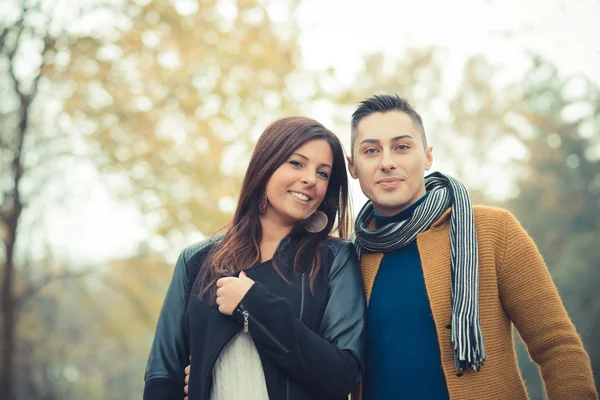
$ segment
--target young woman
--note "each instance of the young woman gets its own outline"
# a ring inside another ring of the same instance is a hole
[[[187,248],[179,257],[161,312],[145,375],[144,400],[181,400],[184,396],[184,370],[190,359],[189,400],[262,400],[345,399],[363,377],[365,298],[357,257],[352,244],[330,236],[335,224],[340,238],[346,237],[348,225],[347,198],[347,177],[343,150],[337,137],[316,121],[294,116],[271,123],[258,140],[244,179],[237,208],[232,222],[225,234]]]

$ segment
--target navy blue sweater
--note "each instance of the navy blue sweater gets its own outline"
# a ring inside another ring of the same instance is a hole
[[[415,240],[403,248],[385,254],[374,282],[368,310],[366,371],[364,381],[363,400],[414,399],[433,399],[448,400],[449,396],[442,368],[438,340],[425,285],[419,253]],[[409,208],[392,217],[375,215],[377,226],[407,219],[411,216],[417,206],[425,199],[426,195]]]

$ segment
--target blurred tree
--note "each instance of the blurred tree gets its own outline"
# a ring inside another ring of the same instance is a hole
[[[271,120],[297,111],[303,99],[292,94],[302,83],[303,76],[299,68],[298,32],[292,17],[297,1],[230,0],[181,1],[155,0],[130,2],[125,9],[130,19],[127,29],[96,41],[90,39],[58,43],[57,51],[69,54],[70,63],[53,67],[68,77],[73,90],[64,110],[65,123],[77,129],[85,129],[99,150],[98,156],[109,183],[123,198],[136,199],[157,239],[181,238],[181,234],[195,233],[210,234],[227,223],[236,204],[237,193],[254,141]]]
[[[534,57],[531,69],[523,80],[523,114],[532,128],[529,135],[524,138],[528,156],[522,167],[524,172],[517,180],[520,195],[507,203],[535,239],[544,257],[560,291],[564,302],[590,356],[596,377],[600,376],[600,344],[597,339],[597,333],[600,328],[600,299],[597,294],[600,283],[600,277],[596,269],[600,262],[598,239],[600,235],[600,89],[584,77],[563,78],[552,64],[541,58]],[[535,395],[543,393],[541,383],[537,380],[529,382]]]
[[[48,263],[33,239],[29,227],[39,225],[38,216],[59,203],[43,188],[61,184],[61,194],[67,198],[70,188],[55,178],[70,174],[90,162],[104,173],[105,182],[125,199],[136,200],[154,234],[150,247],[161,250],[172,238],[179,244],[186,233],[209,234],[225,224],[233,210],[240,181],[252,143],[269,122],[283,114],[292,114],[316,94],[303,88],[309,77],[298,68],[298,31],[292,17],[298,1],[239,0],[233,1],[156,0],[85,2],[83,7],[58,0],[51,2],[16,0],[8,3],[0,19],[0,81],[3,97],[0,106],[0,204],[1,236],[6,248],[2,258],[2,356],[0,380],[4,398],[14,399],[13,370],[19,377],[20,390],[25,384],[33,398],[92,398],[92,393],[105,393],[97,398],[118,398],[137,384],[150,340],[149,323],[157,313],[164,285],[138,286],[131,282],[147,282],[149,270],[142,256],[129,260],[120,269],[129,273],[116,273],[114,265],[104,277],[105,289],[91,292],[111,299],[102,303],[101,321],[108,334],[101,339],[118,347],[118,361],[98,356],[98,346],[85,334],[72,335],[42,321],[54,312],[65,316],[65,326],[79,332],[80,323],[98,327],[87,317],[76,321],[77,307],[65,299],[90,294],[83,281],[70,293],[54,292],[55,286],[45,287],[57,277],[83,276],[88,270],[69,271],[63,263]],[[145,318],[138,328],[123,325],[135,316]],[[161,282],[166,285],[171,269],[162,265]],[[89,392],[72,378],[86,375]],[[83,355],[93,356],[94,367],[82,365]],[[41,339],[54,332],[66,343]],[[41,379],[30,379],[26,369],[38,371]],[[107,381],[113,382],[112,391],[101,389]],[[22,352],[16,369],[14,351]],[[112,303],[117,298],[127,303]]]
[[[438,99],[441,93],[442,65],[440,50],[433,47],[408,49],[401,59],[387,57],[380,53],[366,54],[362,70],[358,74],[362,77],[348,87],[339,84],[335,78],[335,70],[329,70],[329,74],[317,78],[320,84],[320,98],[328,98],[335,94],[335,101],[340,104],[347,104],[354,108],[357,102],[376,93],[397,93],[415,103],[425,104]],[[348,120],[343,121],[346,125]]]
[[[2,328],[0,334],[0,385],[5,399],[14,399],[13,380],[17,328],[20,307],[44,286],[57,277],[80,276],[84,271],[71,272],[65,269],[63,264],[48,264],[38,259],[43,253],[43,241],[34,242],[34,229],[25,229],[26,218],[30,228],[38,225],[47,205],[52,202],[46,195],[47,183],[61,172],[63,158],[72,156],[70,139],[62,132],[52,129],[54,112],[57,102],[54,98],[57,81],[43,72],[57,39],[68,35],[64,29],[64,23],[58,22],[56,4],[49,2],[17,0],[3,3],[0,19],[0,86],[2,93],[0,108],[0,236],[4,245],[0,257],[1,280],[0,307],[2,315]],[[30,239],[29,243],[20,243],[24,239]]]
[[[441,84],[442,75],[439,49],[433,48],[409,49],[401,59],[392,59],[379,53],[366,54],[361,71],[357,74],[361,77],[349,85],[344,85],[336,78],[336,69],[330,69],[315,77],[317,85],[317,101],[314,106],[319,107],[323,101],[333,105],[334,119],[335,124],[343,133],[339,135],[341,140],[347,143],[347,152],[350,152],[350,128],[349,124],[351,115],[359,101],[378,93],[398,94],[406,98],[418,108],[428,111],[439,103],[441,99]],[[430,121],[425,119],[427,133],[431,131]],[[434,123],[440,121],[436,119]]]
[[[142,255],[112,263],[106,273],[91,275],[84,279],[58,282],[48,287],[24,305],[20,313],[18,349],[19,356],[15,364],[16,390],[20,398],[50,399],[79,399],[84,398],[92,400],[129,398],[141,398],[143,385],[141,377],[147,356],[148,345],[152,338],[156,320],[153,311],[161,306],[162,296],[170,279],[171,269],[160,256]]]
[[[476,189],[482,193],[477,196],[477,200],[486,202],[499,200],[515,194],[514,178],[521,172],[516,162],[522,158],[525,151],[522,139],[528,127],[524,118],[519,111],[523,93],[516,82],[500,80],[501,71],[481,56],[476,56],[467,60],[462,70],[462,75],[455,92],[448,103],[450,116],[447,131],[446,140],[441,142],[444,150],[451,161],[449,167],[465,180],[471,189]]]
[[[600,233],[600,167],[600,92],[596,86],[583,77],[565,79],[557,71],[554,65],[539,57],[532,56],[530,69],[521,82],[512,83],[502,82],[500,71],[479,56],[466,62],[459,88],[450,103],[452,119],[451,131],[456,133],[454,148],[447,150],[454,160],[461,160],[458,176],[472,176],[468,181],[475,186],[479,185],[493,202],[511,210],[535,240],[561,293],[564,303],[580,334],[591,359],[597,377],[600,357],[599,347],[593,338],[600,323],[600,302],[595,295],[600,284],[600,280],[594,270],[599,260],[595,242]],[[522,372],[532,399],[544,399],[545,395],[538,368],[530,359],[523,344],[518,340],[518,351]]]

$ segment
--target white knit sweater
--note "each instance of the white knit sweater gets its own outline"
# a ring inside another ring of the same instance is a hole
[[[261,361],[251,336],[249,333],[240,332],[235,337],[230,340],[221,352],[217,360],[213,369],[213,386],[211,396],[211,400],[269,400],[263,369]]]

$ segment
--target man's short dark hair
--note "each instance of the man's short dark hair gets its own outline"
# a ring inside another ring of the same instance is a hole
[[[351,134],[351,153],[353,158],[354,152],[354,143],[358,134],[357,129],[361,120],[375,113],[383,113],[393,111],[398,111],[406,113],[411,118],[415,128],[421,135],[424,147],[428,145],[421,116],[415,110],[405,99],[401,98],[396,94],[392,95],[383,94],[379,94],[368,98],[360,102],[358,107],[352,115]]]

